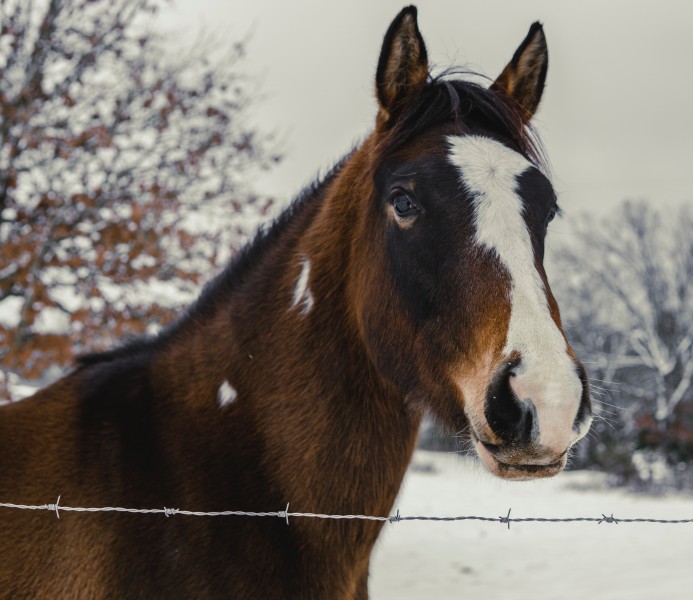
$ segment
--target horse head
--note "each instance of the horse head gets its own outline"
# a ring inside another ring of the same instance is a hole
[[[588,432],[592,416],[586,373],[567,341],[543,265],[546,230],[559,209],[530,121],[540,103],[549,59],[542,26],[536,22],[499,77],[488,88],[446,75],[431,77],[424,42],[418,28],[415,8],[409,6],[396,17],[385,37],[375,80],[379,106],[375,131],[362,148],[369,160],[356,160],[362,172],[350,178],[362,201],[354,215],[353,267],[349,277],[359,329],[376,368],[414,405],[422,406],[451,429],[467,431],[482,462],[497,476],[517,479],[552,476],[565,467],[570,447]]]

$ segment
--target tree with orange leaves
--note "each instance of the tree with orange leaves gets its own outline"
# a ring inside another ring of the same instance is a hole
[[[11,372],[25,378],[40,378],[49,366],[67,366],[74,354],[103,347],[122,337],[156,329],[195,294],[201,280],[235,249],[268,209],[271,201],[251,194],[246,183],[249,176],[279,160],[270,150],[270,137],[261,135],[244,120],[250,99],[247,82],[239,71],[245,45],[235,43],[223,57],[209,61],[209,47],[187,47],[175,58],[168,57],[165,38],[152,32],[151,20],[166,0],[0,0],[0,389]]]

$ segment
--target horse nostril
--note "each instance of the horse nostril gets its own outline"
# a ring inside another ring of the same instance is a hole
[[[520,363],[520,358],[508,362],[496,372],[489,386],[486,400],[485,413],[486,420],[494,433],[504,441],[514,443],[528,443],[538,435],[536,411],[533,402],[529,399],[521,399],[516,396],[511,385],[511,378],[516,377],[516,371]]]

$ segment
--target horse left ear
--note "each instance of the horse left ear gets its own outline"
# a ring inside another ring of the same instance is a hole
[[[502,93],[513,100],[516,104],[520,106],[524,122],[528,122],[537,110],[543,93],[548,65],[548,50],[542,25],[538,22],[534,22],[531,27],[525,39],[516,51],[511,60],[490,88]]]
[[[385,36],[378,64],[376,76],[376,91],[379,104],[378,123],[383,124],[407,104],[409,99],[415,97],[424,85],[428,76],[429,68],[425,44],[417,25],[417,9],[413,5],[404,8],[392,22]]]

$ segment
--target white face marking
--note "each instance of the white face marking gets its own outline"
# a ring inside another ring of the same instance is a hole
[[[306,315],[312,310],[314,303],[314,299],[311,291],[309,288],[309,281],[311,265],[310,260],[304,257],[301,261],[302,268],[293,293],[292,308],[300,306],[302,315]]]
[[[226,406],[234,402],[237,398],[237,393],[235,389],[231,386],[228,380],[224,380],[218,389],[217,394],[217,399],[220,407]]]
[[[524,210],[522,200],[517,192],[517,178],[533,165],[522,156],[493,139],[476,136],[450,136],[450,161],[459,169],[462,183],[472,195],[475,212],[476,240],[478,244],[493,251],[511,277],[511,312],[504,352],[506,356],[518,351],[522,358],[520,367],[509,383],[519,399],[531,399],[536,408],[539,422],[540,443],[555,448],[566,448],[576,436],[571,427],[581,398],[582,388],[574,363],[568,354],[566,341],[550,314],[545,287],[536,266],[530,235],[523,216]]]

